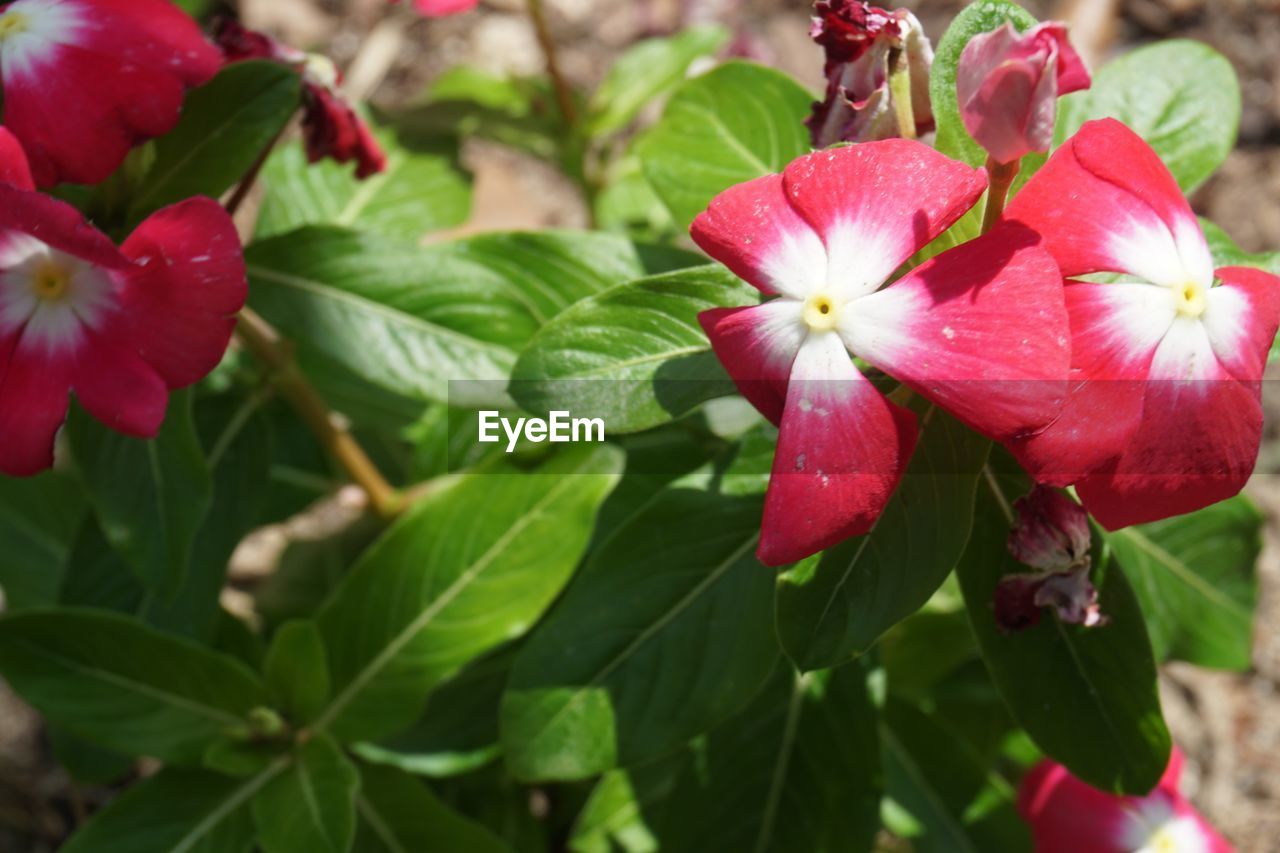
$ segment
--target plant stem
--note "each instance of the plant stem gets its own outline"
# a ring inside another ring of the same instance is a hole
[[[236,334],[246,348],[270,371],[273,383],[280,393],[292,406],[325,448],[335,457],[356,484],[365,491],[374,510],[384,518],[390,519],[398,514],[404,503],[396,489],[390,485],[350,432],[343,417],[332,411],[298,368],[288,342],[265,320],[250,308],[242,309]]]
[[[889,95],[894,108],[900,137],[907,139],[917,139],[909,60],[905,50],[895,50],[890,58]]]
[[[989,186],[982,227],[982,233],[988,232],[1002,216],[1009,190],[1020,169],[1020,159],[1013,160],[1008,163],[998,163],[989,156],[986,163],[986,168],[989,178]]]
[[[571,88],[560,70],[556,46],[549,29],[542,0],[527,0],[528,13],[534,28],[536,37],[545,57],[548,74],[551,80],[558,106],[566,125],[571,126],[577,124],[577,112],[575,107]]]
[[[246,173],[224,206],[230,216],[235,216],[252,189],[271,154],[285,133],[292,123],[292,118],[284,124],[263,149],[254,163]]]

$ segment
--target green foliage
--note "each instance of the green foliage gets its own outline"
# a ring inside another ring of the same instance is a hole
[[[753,557],[758,538],[759,500],[724,498],[704,491],[672,486],[596,546],[592,557],[562,600],[516,658],[501,709],[501,734],[507,764],[516,777],[528,781],[582,779],[612,768],[640,763],[671,751],[742,706],[761,686],[778,658],[776,641],[767,630],[773,578]]]
[[[1026,570],[1007,552],[1008,506],[1031,487],[1028,480],[1020,474],[1003,476],[987,475],[975,516],[973,539],[957,570],[973,630],[991,675],[1015,718],[1044,752],[1066,766],[1077,776],[1095,786],[1118,793],[1145,794],[1157,783],[1167,764],[1172,743],[1161,712],[1156,682],[1156,667],[1138,599],[1119,566],[1095,549],[1091,578],[1099,593],[1099,605],[1109,624],[1090,628],[1062,624],[1054,614],[1045,611],[1039,624],[1015,634],[1001,633],[991,605],[997,583],[1003,576]]]
[[[136,755],[146,755],[179,765],[198,765],[206,748],[217,740],[235,735],[247,725],[247,714],[267,700],[260,680],[236,661],[192,643],[159,633],[123,616],[85,609],[30,610],[0,618],[0,672],[15,690],[52,721],[100,745]]]
[[[251,803],[251,810],[257,830],[258,843],[266,853],[341,853],[350,849],[354,837],[356,796],[360,781],[358,771],[329,737],[321,734],[308,740],[298,748],[289,766],[264,784]]]
[[[6,606],[11,610],[56,603],[70,550],[69,544],[85,512],[85,502],[75,481],[61,474],[51,472],[26,480],[0,478],[0,588],[4,591]]]
[[[137,191],[130,209],[130,220],[137,223],[153,211],[190,197],[202,195],[217,198],[233,186],[255,163],[300,105],[301,82],[297,73],[280,64],[268,61],[248,61],[228,65],[215,79],[190,95],[178,126],[155,144],[155,159]]]
[[[849,540],[803,562],[781,576],[777,598],[777,628],[784,650],[802,671],[831,667],[869,649],[880,635],[898,621],[919,609],[935,592],[958,561],[968,541],[978,475],[987,456],[989,443],[940,412],[929,408],[924,416],[924,431],[901,485],[870,533]],[[923,527],[917,521],[927,509],[933,522]]]
[[[536,334],[514,367],[510,392],[525,410],[544,413],[557,408],[581,416],[602,417],[613,434],[647,429],[673,420],[707,399],[732,393],[732,385],[713,354],[696,317],[703,310],[754,303],[758,293],[718,266],[705,266],[632,282],[578,302]]]
[[[1253,613],[1257,598],[1256,565],[1261,547],[1262,516],[1246,497],[1236,497],[1183,517],[1126,528],[1107,535],[1107,541],[1140,601],[1157,659],[1176,658],[1207,667],[1242,670],[1251,664]]]
[[[1234,145],[1240,120],[1241,98],[1238,80],[1228,60],[1208,45],[1175,39],[1137,49],[1106,66],[1095,76],[1091,88],[1065,97],[1061,104],[1056,135],[1059,141],[1071,135],[1088,119],[1116,117],[1144,138],[1159,154],[1186,193],[1198,188],[1222,163]]]
[[[684,229],[718,193],[734,184],[781,170],[789,161],[809,151],[808,134],[802,123],[809,111],[813,95],[781,72],[736,60],[683,84],[672,96],[661,119],[635,147],[649,183]]]
[[[461,850],[470,853],[511,853],[511,848],[482,826],[451,810],[427,789],[411,777],[392,768],[366,766],[361,769],[362,786],[358,801],[359,829],[354,849],[371,853],[399,853],[404,850],[419,853],[454,853]]]

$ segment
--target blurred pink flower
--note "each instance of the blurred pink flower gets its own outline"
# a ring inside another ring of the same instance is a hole
[[[426,17],[442,17],[467,12],[478,6],[479,0],[414,0],[413,5],[417,12]]]

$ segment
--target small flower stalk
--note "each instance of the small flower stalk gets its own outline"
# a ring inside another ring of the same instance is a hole
[[[1018,521],[1008,540],[1009,553],[1038,572],[1007,575],[998,584],[993,601],[997,625],[1006,632],[1016,632],[1033,626],[1039,622],[1043,608],[1052,608],[1063,622],[1091,627],[1105,625],[1108,620],[1100,611],[1097,591],[1088,578],[1091,562],[1088,516],[1083,508],[1056,489],[1036,484],[1032,491],[1015,503]]]
[[[1047,152],[1052,144],[1056,114],[1056,101],[1059,96],[1089,88],[1091,78],[1081,59],[1069,42],[1065,25],[1059,22],[1047,22],[1019,34],[1011,23],[973,38],[963,50],[957,70],[957,94],[962,119],[967,131],[989,154],[995,164],[1011,164],[1032,151]]]
[[[820,0],[815,4],[811,38],[825,49],[824,71],[828,82],[824,101],[815,103],[813,112],[807,123],[815,149],[842,142],[861,142],[900,137],[917,138],[935,127],[927,89],[933,57],[933,48],[915,16],[905,9],[885,10],[857,0]]]

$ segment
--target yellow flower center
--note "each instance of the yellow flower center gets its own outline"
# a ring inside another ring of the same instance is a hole
[[[20,34],[26,31],[28,27],[28,20],[26,15],[16,12],[8,12],[0,16],[0,42],[11,36]]]
[[[819,293],[809,296],[804,302],[802,314],[803,320],[813,331],[824,331],[833,329],[838,325],[839,305],[828,293]]]
[[[69,288],[72,275],[70,271],[50,258],[41,262],[35,271],[32,281],[33,291],[38,298],[47,301],[57,301],[62,299],[66,294]]]
[[[1171,831],[1162,828],[1150,837],[1147,847],[1153,853],[1178,853],[1179,849],[1178,841]]]
[[[1205,288],[1194,282],[1189,282],[1174,289],[1178,314],[1185,316],[1195,318],[1202,315],[1206,307],[1206,299]]]

